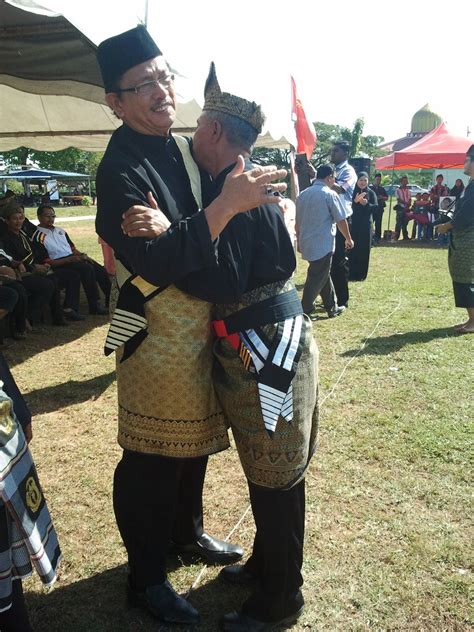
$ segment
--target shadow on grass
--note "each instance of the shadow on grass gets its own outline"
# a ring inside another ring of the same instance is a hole
[[[31,391],[24,396],[33,415],[57,411],[59,407],[67,406],[84,402],[88,400],[97,398],[112,384],[115,379],[115,371],[85,380],[70,380],[61,384],[46,387]]]
[[[37,354],[55,347],[58,347],[58,354],[63,353],[60,347],[73,341],[79,339],[97,327],[101,327],[109,321],[105,316],[88,315],[84,321],[70,323],[69,326],[61,327],[57,327],[49,325],[39,325],[34,328],[34,331],[29,334],[25,340],[16,342],[4,352],[10,368],[14,367]]]
[[[142,609],[129,606],[126,599],[127,565],[122,565],[117,567],[64,586],[59,581],[54,589],[48,594],[26,593],[27,606],[34,632],[127,632],[138,630],[170,630],[154,619]],[[240,587],[230,588],[215,578],[207,582],[204,574],[201,585],[191,592],[190,601],[200,612],[202,619],[200,629],[208,631],[218,630],[218,620],[221,615],[238,607],[248,594]],[[183,630],[187,628],[173,626],[173,630]],[[26,582],[24,589],[29,588]]]
[[[424,344],[440,338],[456,337],[460,335],[450,327],[440,328],[422,331],[413,331],[390,335],[371,338],[367,343],[364,349],[360,352],[359,348],[346,351],[341,355],[344,357],[351,357],[357,355],[385,355],[397,351],[409,345],[420,344]]]

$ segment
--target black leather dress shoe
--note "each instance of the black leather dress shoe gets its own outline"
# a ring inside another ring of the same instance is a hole
[[[178,544],[174,543],[172,549],[179,554],[187,554],[199,557],[209,564],[227,564],[238,561],[243,557],[243,549],[239,546],[214,538],[204,532],[195,543],[187,544]]]
[[[220,629],[226,632],[266,632],[283,628],[288,627],[295,623],[302,613],[304,608],[302,607],[294,613],[280,620],[272,622],[265,622],[259,621],[248,616],[241,612],[234,611],[225,615],[220,622]]]
[[[246,569],[245,565],[234,565],[232,566],[227,566],[222,569],[219,574],[219,578],[227,582],[232,584],[245,585],[253,583],[257,581],[257,577]]]
[[[131,605],[141,607],[147,610],[157,619],[161,622],[167,624],[194,626],[200,622],[200,616],[197,610],[186,600],[176,593],[167,580],[162,584],[149,586],[142,590],[138,590],[132,587],[129,581],[127,588],[128,599]]]

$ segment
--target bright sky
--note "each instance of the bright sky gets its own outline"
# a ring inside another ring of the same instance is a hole
[[[473,0],[397,0],[391,3],[369,0],[365,3],[343,0],[336,2],[272,0],[148,0],[148,28],[172,66],[193,80],[179,85],[183,96],[194,96],[202,102],[202,92],[210,61],[214,59],[221,87],[261,103],[272,120],[272,128],[283,132],[288,122],[290,97],[289,73],[295,77],[298,92],[310,120],[351,126],[357,117],[365,117],[365,134],[378,134],[391,141],[409,132],[412,114],[427,103],[444,118],[452,132],[464,136],[469,126],[474,141],[474,108],[472,102],[472,76],[474,5]],[[145,0],[42,0],[46,6],[57,7],[95,42],[134,26],[145,17]]]

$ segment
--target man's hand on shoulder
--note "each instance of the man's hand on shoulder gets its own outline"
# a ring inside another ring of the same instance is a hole
[[[122,229],[125,235],[132,237],[146,237],[151,238],[159,236],[168,229],[171,223],[161,210],[159,209],[158,205],[151,192],[148,192],[147,199],[150,207],[139,205],[134,205],[127,210],[123,215]]]

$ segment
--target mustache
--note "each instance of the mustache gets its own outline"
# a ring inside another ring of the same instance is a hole
[[[159,101],[153,104],[151,107],[152,110],[159,109],[165,106],[169,106],[174,107],[174,104],[172,100],[168,98]]]

